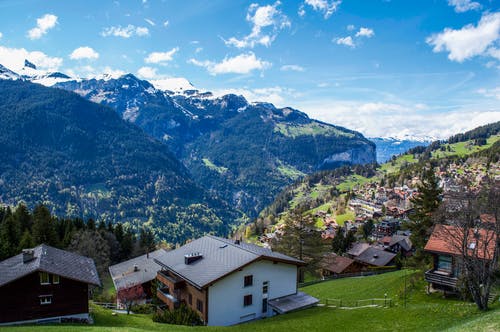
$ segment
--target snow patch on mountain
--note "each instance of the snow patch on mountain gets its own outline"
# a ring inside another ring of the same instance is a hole
[[[170,91],[176,94],[183,94],[187,91],[197,90],[187,79],[183,78],[169,78],[165,79],[151,80],[150,83],[157,89],[164,91]]]

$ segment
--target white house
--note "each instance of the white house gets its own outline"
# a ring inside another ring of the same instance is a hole
[[[158,272],[157,279],[160,283],[157,295],[171,310],[184,303],[197,312],[207,325],[230,325],[292,311],[312,306],[318,303],[317,299],[297,290],[298,267],[305,264],[302,261],[255,245],[211,236],[205,236],[174,250],[163,254],[154,260],[163,268]]]

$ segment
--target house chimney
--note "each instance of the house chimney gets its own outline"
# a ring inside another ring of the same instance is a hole
[[[139,270],[138,266],[135,264],[134,267],[134,272],[138,272]]]
[[[34,249],[23,249],[22,252],[23,263],[27,263],[34,259]]]
[[[185,264],[188,265],[198,260],[203,258],[203,256],[201,253],[197,252],[195,252],[188,254],[184,255],[185,260]]]

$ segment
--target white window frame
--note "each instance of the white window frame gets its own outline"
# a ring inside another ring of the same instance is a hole
[[[58,275],[53,274],[52,276],[52,280],[53,284],[59,284],[60,282],[60,276]]]
[[[40,301],[40,305],[45,305],[52,304],[52,295],[42,295],[40,296],[39,297]]]
[[[40,285],[50,285],[50,277],[49,273],[45,272],[41,272],[39,273],[40,279]],[[42,277],[43,276],[47,275],[45,276],[47,276],[47,282],[43,282]]]

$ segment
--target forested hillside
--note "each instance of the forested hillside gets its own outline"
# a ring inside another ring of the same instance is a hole
[[[25,82],[0,80],[0,159],[0,203],[12,205],[24,200],[30,208],[39,203],[44,203],[56,214],[71,217],[91,217],[105,220],[128,222],[138,227],[144,223],[151,225],[157,234],[169,241],[175,243],[210,232],[222,235],[228,234],[241,215],[222,200],[207,193],[190,178],[187,170],[162,143],[148,136],[135,126],[124,121],[110,108],[89,102],[73,93]]]

